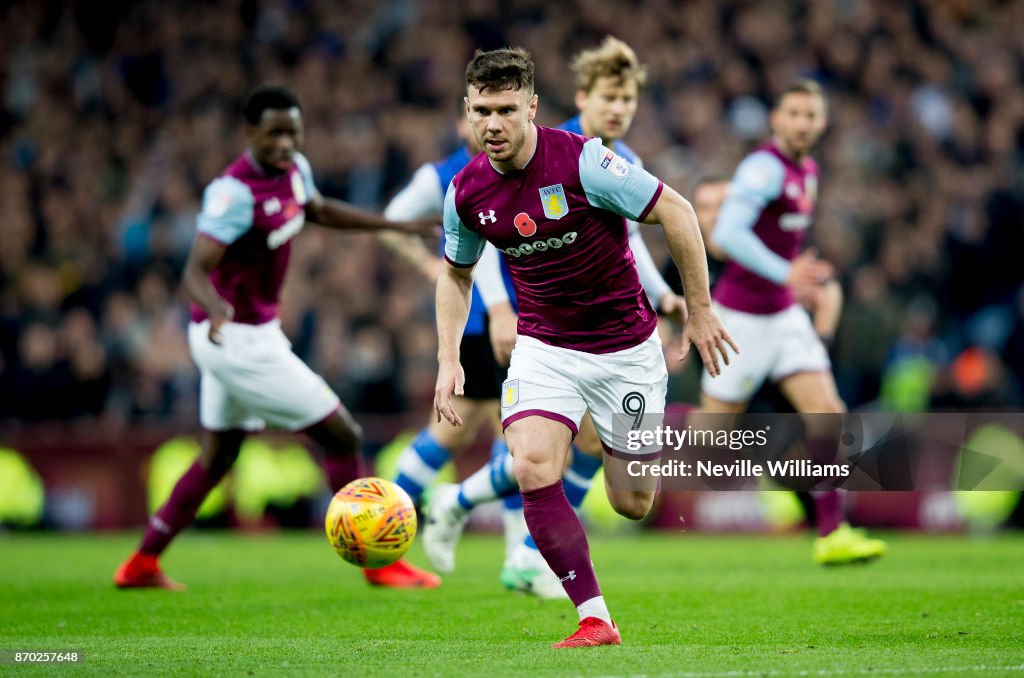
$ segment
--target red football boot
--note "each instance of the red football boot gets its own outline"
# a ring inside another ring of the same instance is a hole
[[[551,646],[555,648],[592,647],[604,645],[621,645],[621,637],[613,621],[611,625],[596,617],[587,617],[580,622],[579,629],[573,634],[564,640]]]
[[[167,577],[160,568],[157,555],[136,552],[116,570],[114,578],[115,585],[119,588],[159,588],[178,591],[186,589],[185,585],[175,582]]]
[[[371,585],[392,588],[425,588],[430,589],[437,588],[441,582],[441,578],[435,574],[417,567],[401,558],[393,564],[381,568],[371,569],[364,569],[364,574],[367,580]]]

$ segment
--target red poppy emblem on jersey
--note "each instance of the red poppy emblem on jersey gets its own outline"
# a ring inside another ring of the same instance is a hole
[[[524,212],[520,212],[515,216],[514,221],[515,227],[520,234],[525,237],[530,237],[536,234],[537,230],[537,224]]]

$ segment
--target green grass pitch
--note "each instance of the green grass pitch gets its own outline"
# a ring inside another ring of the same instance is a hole
[[[825,570],[810,564],[810,536],[771,537],[664,534],[593,539],[592,553],[607,601],[624,635],[622,647],[555,651],[547,647],[576,628],[576,611],[565,601],[542,602],[500,589],[497,578],[503,546],[500,537],[468,536],[459,548],[459,570],[436,591],[371,590],[358,570],[338,559],[318,532],[253,535],[189,531],[172,547],[164,561],[168,573],[189,585],[188,592],[116,591],[110,582],[114,568],[136,543],[138,535],[0,535],[0,649],[80,649],[87,655],[84,665],[59,669],[60,674],[120,675],[565,676],[1007,675],[1024,673],[1024,537],[1011,535],[988,539],[890,535],[890,554],[873,565]],[[0,666],[0,676],[54,673],[53,667]],[[411,558],[424,562],[417,545]]]

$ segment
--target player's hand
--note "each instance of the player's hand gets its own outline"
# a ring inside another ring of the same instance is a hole
[[[435,390],[434,407],[438,423],[443,418],[454,426],[461,426],[463,422],[452,405],[452,395],[463,396],[464,392],[465,377],[463,368],[458,361],[452,362],[445,361],[440,363]]]
[[[816,308],[821,304],[824,292],[824,286],[820,285],[801,285],[799,286],[794,286],[792,290],[797,301],[804,308],[813,313]]]
[[[509,364],[512,352],[515,346],[517,334],[518,315],[513,311],[511,305],[507,303],[502,303],[488,308],[489,328],[490,341],[497,363],[504,366]]]
[[[717,377],[721,372],[719,358],[728,366],[729,362],[727,346],[731,347],[735,353],[739,354],[739,349],[718,318],[709,306],[707,307],[689,308],[690,313],[688,323],[684,329],[682,351],[680,360],[685,360],[691,343],[695,345],[709,374],[713,377]]]
[[[659,301],[658,309],[661,314],[671,317],[682,326],[686,324],[688,315],[687,306],[684,297],[678,295],[671,291],[667,291],[662,296]]]
[[[798,255],[792,262],[786,281],[787,285],[795,290],[798,295],[804,294],[806,290],[819,288],[827,282],[833,275],[832,266],[827,262],[818,258],[815,250],[811,248]]]
[[[208,337],[211,342],[220,346],[222,342],[221,329],[224,324],[228,323],[233,319],[234,311],[233,307],[226,302],[222,302],[210,312],[210,327],[208,333]]]

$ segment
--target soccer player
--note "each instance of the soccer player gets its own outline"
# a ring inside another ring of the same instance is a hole
[[[713,242],[729,259],[713,291],[717,312],[747,349],[722,378],[712,380],[716,370],[705,370],[702,382],[701,411],[708,413],[739,413],[745,411],[751,398],[766,378],[778,383],[781,392],[799,413],[842,413],[845,409],[836,389],[826,349],[798,301],[814,306],[825,296],[832,269],[811,250],[800,252],[805,234],[811,224],[817,189],[818,167],[809,154],[827,126],[827,108],[824,94],[818,83],[802,79],[785,88],[771,113],[772,140],[745,158],[736,171],[714,227]],[[829,565],[870,560],[883,555],[887,545],[853,530],[843,521],[842,492],[832,490],[813,492],[818,533],[813,550],[814,562]],[[809,445],[834,447],[834,440],[810,440]],[[833,449],[812,452],[830,458]]]
[[[600,138],[603,144],[620,157],[642,167],[642,160],[621,140],[630,127],[637,108],[639,92],[646,80],[646,70],[627,43],[609,36],[598,47],[578,53],[572,64],[577,89],[575,99],[580,114],[564,123],[558,128],[582,135]],[[441,486],[435,493],[427,509],[421,540],[425,550],[433,565],[444,573],[453,570],[455,548],[470,510],[480,503],[493,500],[506,493],[506,526],[515,523],[508,516],[508,509],[521,508],[521,498],[511,476],[511,460],[493,455],[489,465],[467,478],[459,487]],[[565,591],[538,551],[534,540],[527,533],[508,553],[501,577],[504,586],[548,598],[565,597]],[[576,510],[580,507],[602,462],[603,449],[589,415],[584,415],[573,445],[572,459],[563,480],[568,501]],[[511,303],[502,299],[503,288],[496,285],[494,276],[485,274],[492,246],[488,246],[476,272],[474,289],[480,289],[488,298],[487,311],[497,328],[491,335],[499,360],[506,364],[515,342],[516,313]],[[630,243],[641,283],[652,302],[664,314],[686,312],[681,297],[674,293],[658,271],[636,223],[629,221]]]
[[[589,410],[605,450],[605,469],[616,470],[638,456],[627,453],[623,431],[613,432],[613,414],[623,409],[656,415],[663,410],[667,375],[654,312],[642,289],[629,251],[626,219],[661,224],[689,294],[689,318],[683,338],[684,355],[692,341],[713,374],[718,374],[732,341],[711,308],[705,255],[696,219],[688,202],[653,176],[606,149],[601,141],[535,125],[534,65],[528,53],[520,48],[477,52],[466,69],[467,112],[474,134],[484,150],[455,177],[445,199],[446,264],[439,277],[437,291],[439,371],[435,395],[435,414],[458,426],[462,423],[451,397],[462,393],[465,379],[459,358],[459,342],[469,308],[473,269],[488,240],[506,255],[519,306],[518,335],[501,401],[506,440],[514,458],[514,473],[523,494],[525,520],[545,560],[561,580],[581,619],[578,631],[554,647],[579,647],[622,643],[596,580],[584,531],[562,488],[562,476],[570,458],[570,446],[584,412]],[[610,503],[619,513],[635,519],[644,517],[653,504],[657,486],[637,488],[608,487]]]
[[[200,456],[177,483],[168,501],[152,516],[138,550],[116,570],[114,581],[121,588],[152,587],[182,589],[162,572],[158,560],[175,536],[192,522],[200,504],[234,464],[245,436],[268,425],[306,434],[325,450],[328,480],[335,489],[362,475],[360,464],[361,429],[328,386],[293,353],[278,320],[279,298],[289,259],[291,242],[307,221],[340,230],[391,228],[416,233],[430,233],[436,228],[432,219],[395,223],[318,194],[307,159],[302,155],[303,121],[298,99],[285,88],[262,86],[249,95],[244,107],[249,148],[206,188],[194,242],[184,269],[183,287],[193,303],[189,337],[190,351],[201,372],[200,417],[204,432]],[[437,586],[437,581],[406,581],[411,586]],[[367,578],[375,584],[382,570],[366,571]],[[388,567],[401,571],[402,563]]]

